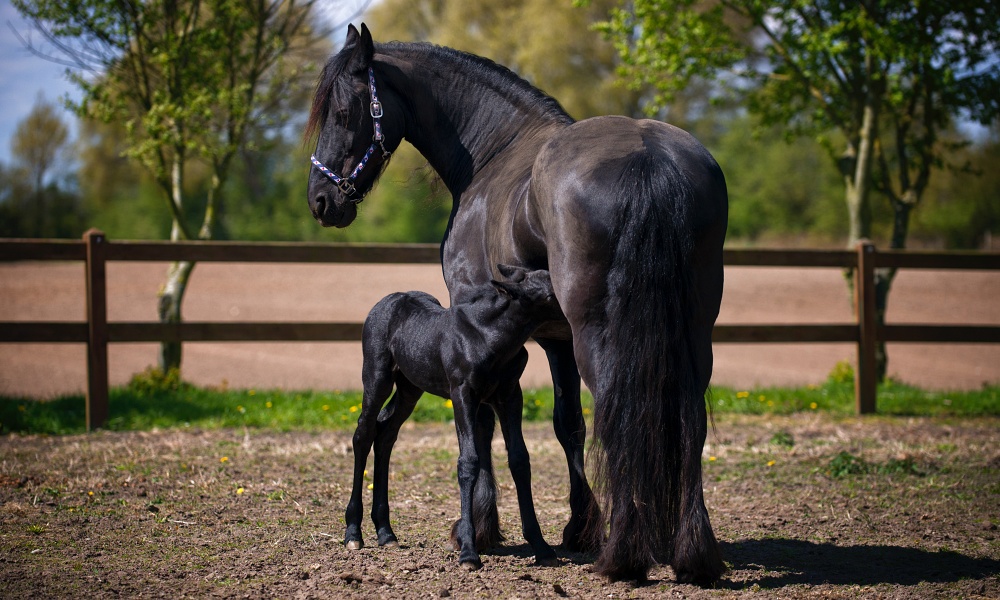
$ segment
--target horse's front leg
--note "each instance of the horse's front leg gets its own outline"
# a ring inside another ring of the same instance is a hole
[[[508,455],[508,463],[516,488],[523,535],[534,551],[537,565],[546,566],[557,566],[559,562],[553,549],[545,540],[541,532],[534,506],[531,485],[530,457],[523,436],[521,424],[522,418],[523,395],[519,384],[515,378],[510,385],[504,385],[497,393],[495,405],[498,413]]]
[[[398,540],[390,525],[390,513],[388,497],[388,478],[391,453],[401,426],[412,413],[423,392],[400,375],[397,375],[396,392],[391,400],[378,415],[377,428],[375,439],[375,451],[373,485],[373,501],[371,517],[376,529],[379,546],[398,547]]]
[[[599,549],[603,542],[603,522],[599,506],[587,480],[584,468],[584,450],[586,439],[586,426],[583,416],[580,397],[580,377],[573,350],[572,340],[536,340],[546,352],[554,385],[554,404],[553,427],[556,435],[565,452],[569,472],[571,517],[563,532],[563,545],[567,550],[593,552]]]
[[[476,419],[479,403],[467,385],[463,384],[453,391],[452,396],[456,429],[459,445],[459,454],[457,470],[460,493],[461,518],[453,529],[453,540],[459,553],[459,563],[471,571],[483,566],[475,543],[476,534],[473,513],[474,496],[480,468],[478,451],[475,437]]]

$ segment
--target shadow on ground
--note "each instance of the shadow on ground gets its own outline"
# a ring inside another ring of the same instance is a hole
[[[722,544],[724,557],[733,565],[733,570],[763,571],[763,575],[752,583],[770,589],[799,584],[871,585],[886,584],[911,586],[923,582],[939,583],[954,582],[966,579],[979,579],[1000,574],[1000,561],[982,558],[975,558],[948,551],[936,552],[897,546],[845,546],[786,539],[768,539],[764,540],[746,540]],[[718,586],[724,588],[744,588],[748,582],[723,582]]]

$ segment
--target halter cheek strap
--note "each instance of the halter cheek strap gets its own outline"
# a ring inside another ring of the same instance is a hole
[[[364,197],[353,197],[356,193],[354,182],[361,172],[377,148],[381,150],[383,160],[389,159],[391,152],[384,147],[384,139],[380,120],[383,115],[383,108],[381,103],[378,99],[373,69],[368,67],[370,98],[370,113],[373,119],[374,129],[373,141],[358,164],[346,178],[338,175],[316,158],[315,154],[310,157],[312,164],[322,173],[329,178],[348,199],[357,204],[362,201]]]

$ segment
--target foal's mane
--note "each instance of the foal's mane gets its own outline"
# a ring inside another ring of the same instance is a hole
[[[531,107],[542,120],[550,120],[568,124],[574,122],[557,100],[546,94],[506,67],[486,58],[450,48],[423,42],[374,43],[375,55],[381,54],[413,59],[417,63],[434,70],[438,67],[444,67],[496,92],[500,96],[523,107]],[[347,67],[351,53],[350,49],[343,49],[329,59],[322,71],[317,86],[304,136],[307,141],[324,127],[329,110],[330,102],[347,91],[341,76]]]

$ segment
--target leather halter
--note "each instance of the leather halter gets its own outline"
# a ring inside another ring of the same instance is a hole
[[[373,69],[369,66],[368,71],[370,95],[371,96],[370,113],[373,119],[374,127],[373,141],[360,161],[347,178],[339,176],[317,159],[314,153],[310,158],[313,165],[322,173],[328,177],[349,200],[357,204],[364,200],[363,196],[353,197],[356,193],[354,182],[361,172],[376,149],[381,149],[383,161],[388,159],[392,153],[384,148],[384,137],[382,132],[380,119],[383,115],[382,105],[378,100]]]

